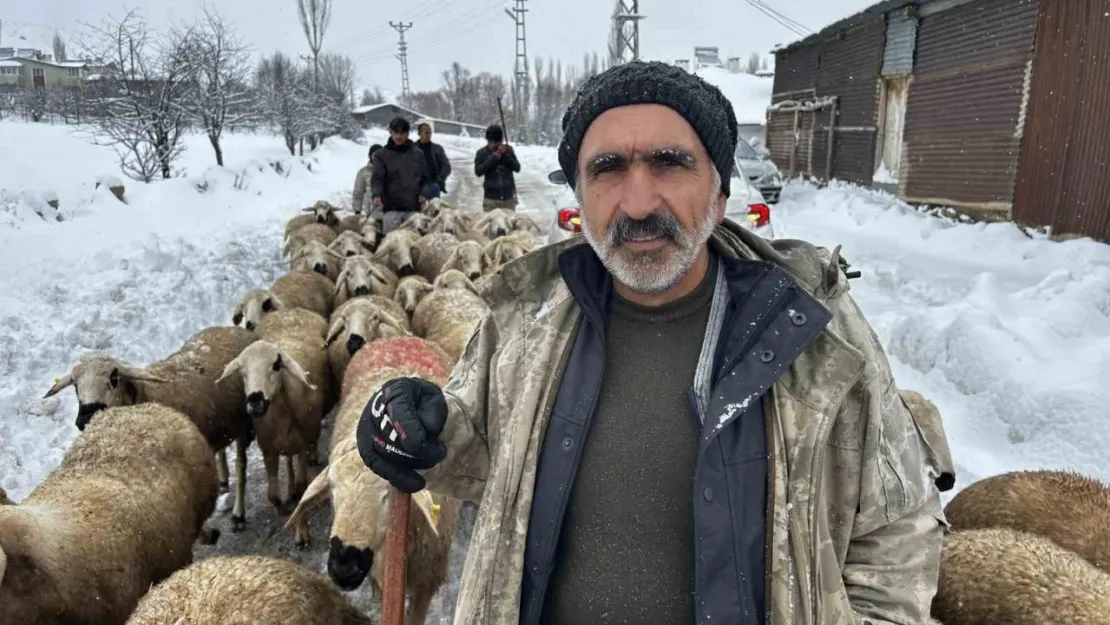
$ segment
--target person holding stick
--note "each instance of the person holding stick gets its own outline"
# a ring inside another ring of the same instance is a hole
[[[484,178],[483,185],[484,190],[483,207],[484,211],[499,209],[515,210],[517,202],[514,173],[521,172],[521,166],[512,147],[505,142],[503,128],[497,124],[487,127],[485,135],[488,144],[476,152],[474,170],[476,176]]]

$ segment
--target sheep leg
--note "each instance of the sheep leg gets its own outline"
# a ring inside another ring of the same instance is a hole
[[[408,613],[405,620],[406,625],[426,625],[430,604],[433,597],[433,593],[419,591],[410,595],[409,600]]]
[[[242,531],[246,526],[245,509],[247,449],[251,441],[240,438],[236,443],[236,494],[232,517],[232,532]]]
[[[307,488],[308,479],[308,456],[306,452],[297,453],[297,461],[296,466],[297,470],[294,489],[290,491],[291,506],[295,508]],[[308,547],[310,541],[308,521],[308,515],[306,514],[301,516],[296,526],[296,540],[295,547],[299,550],[303,550]]]
[[[286,493],[285,506],[296,505],[296,477],[294,467],[294,454],[285,455],[286,483]]]
[[[280,495],[279,469],[280,463],[280,456],[276,453],[263,451],[263,458],[265,469],[267,476],[267,499],[275,508],[279,516],[284,516],[287,512]]]
[[[220,530],[210,527],[208,523],[204,523],[199,534],[199,544],[204,545],[216,545],[221,534]]]
[[[215,453],[216,459],[217,473],[219,481],[219,491],[221,494],[229,491],[229,471],[226,448],[224,448]]]

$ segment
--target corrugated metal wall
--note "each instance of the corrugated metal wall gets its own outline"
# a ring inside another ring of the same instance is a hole
[[[1013,217],[1015,221],[1034,226],[1051,226],[1054,233],[1086,235],[1110,243],[1110,21],[1106,15],[1110,8],[1106,0],[1041,0],[1037,47],[1025,133],[1014,200]]]
[[[1023,125],[1023,101],[1031,65],[1037,18],[1036,0],[979,0],[919,18],[916,63],[908,97],[901,176],[903,196],[910,201],[956,206],[970,212],[998,213],[1007,218],[1011,206]]]

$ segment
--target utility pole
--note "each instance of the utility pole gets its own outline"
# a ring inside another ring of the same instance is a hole
[[[525,20],[525,0],[514,0],[512,9],[505,8],[505,13],[514,21],[515,29],[515,57],[513,95],[513,111],[517,124],[526,124],[529,103],[527,97],[529,81],[529,67],[527,54]],[[521,136],[518,131],[517,136]]]
[[[395,57],[401,62],[402,80],[402,101],[408,106],[410,94],[409,79],[407,63],[407,44],[405,40],[404,33],[412,27],[412,23],[395,23],[390,20],[389,25],[399,33],[399,54]]]
[[[639,60],[640,56],[639,27],[639,21],[647,17],[639,13],[639,0],[618,0],[619,4],[618,9],[613,15],[613,27],[616,34],[616,44],[615,57],[620,62],[627,62],[633,60]]]

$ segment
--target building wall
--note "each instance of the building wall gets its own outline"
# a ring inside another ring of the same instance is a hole
[[[1110,20],[1106,19],[1107,6],[1104,0],[1041,0],[1033,74],[1014,197],[1013,219],[1026,225],[1051,227],[1054,234],[1085,235],[1110,243],[1110,71]]]
[[[1026,116],[1025,104],[1032,62],[1037,16],[1037,0],[977,0],[935,13],[923,10],[919,23],[915,65],[909,88],[904,128],[901,193],[907,201],[952,206],[979,216],[1008,218],[1012,202],[1019,150]]]

